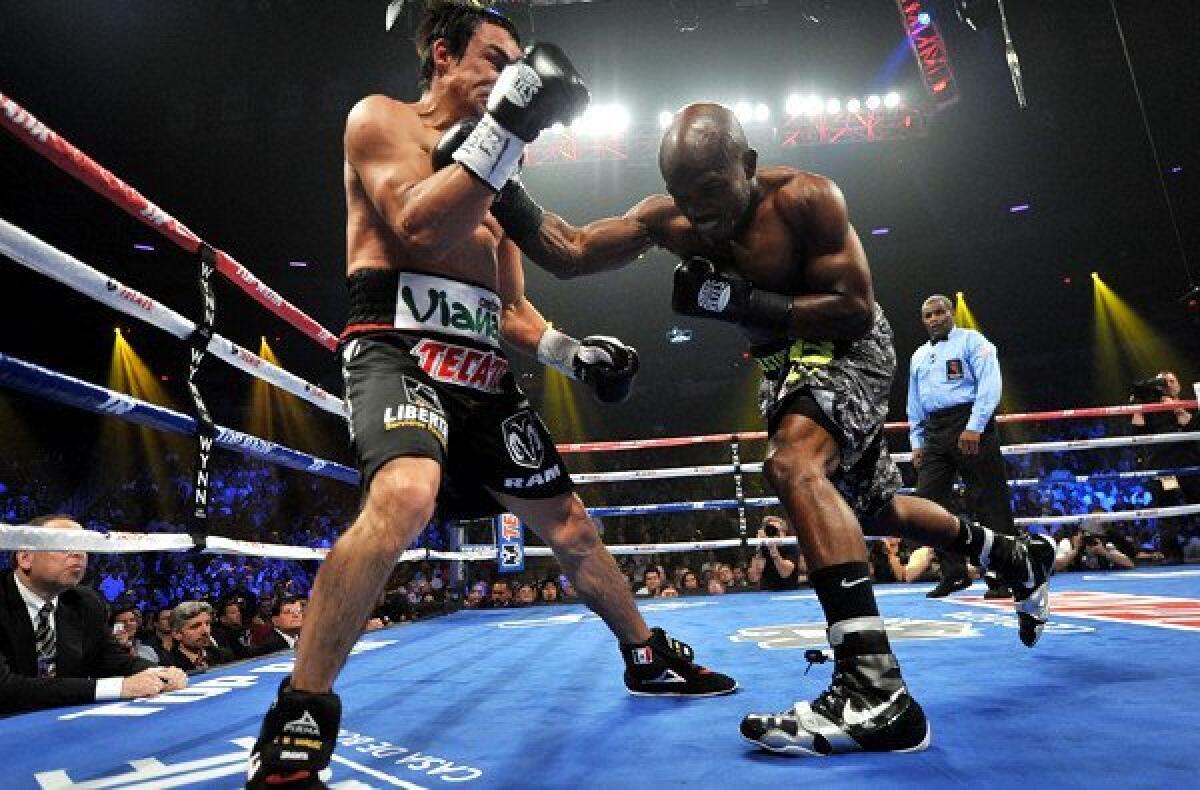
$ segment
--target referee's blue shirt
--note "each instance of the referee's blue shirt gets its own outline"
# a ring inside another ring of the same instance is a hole
[[[914,352],[911,359],[907,403],[911,448],[923,448],[928,415],[934,412],[968,403],[974,404],[965,429],[981,433],[999,404],[1002,390],[1002,380],[995,347],[980,332],[955,326],[944,341],[925,343]]]

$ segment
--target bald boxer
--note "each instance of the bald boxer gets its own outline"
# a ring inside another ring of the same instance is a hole
[[[836,665],[833,683],[823,694],[780,714],[749,714],[740,725],[743,736],[768,750],[797,756],[859,751],[919,751],[929,746],[930,732],[926,718],[903,681],[873,596],[863,533],[899,535],[966,555],[974,565],[994,568],[1013,587],[1022,641],[1032,646],[1043,629],[1048,607],[1047,579],[1053,569],[1054,545],[1043,538],[1012,538],[960,520],[930,501],[895,495],[901,479],[884,442],[883,425],[896,364],[891,328],[874,298],[869,265],[839,188],[827,178],[785,167],[760,168],[733,113],[718,104],[691,104],[679,112],[663,136],[658,159],[668,194],[648,197],[623,215],[576,228],[537,206],[516,181],[508,182],[492,212],[530,260],[564,278],[622,266],[652,244],[662,246],[682,259],[674,272],[673,309],[682,314],[728,322],[740,327],[763,371],[761,403],[770,436],[764,472],[797,529],[813,586],[826,614]]]
[[[620,642],[627,690],[634,695],[709,696],[733,692],[733,679],[693,663],[692,648],[646,625],[613,558],[600,541],[549,434],[510,373],[501,341],[590,386],[603,401],[625,398],[637,369],[636,352],[611,337],[574,338],[551,328],[525,295],[519,250],[488,213],[498,192],[514,174],[524,147],[554,122],[568,122],[586,107],[588,92],[564,52],[545,43],[522,50],[512,22],[492,11],[456,3],[428,3],[417,37],[424,91],[411,105],[375,95],[359,101],[348,117],[344,139],[350,317],[340,345],[352,439],[365,492],[363,510],[320,567],[299,639],[294,673],[284,681],[250,756],[250,788],[322,787],[318,775],[331,761],[340,722],[340,702],[331,687],[399,556],[438,510],[443,517],[473,517],[511,511],[545,540],[584,601],[602,618]],[[466,117],[479,120],[466,135],[457,123]]]

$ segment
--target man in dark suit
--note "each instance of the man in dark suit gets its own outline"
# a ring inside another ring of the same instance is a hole
[[[177,669],[158,667],[143,659],[133,657],[117,645],[108,626],[107,606],[96,592],[78,585],[86,570],[87,554],[80,551],[20,551],[13,552],[13,570],[0,574],[0,714],[65,705],[85,704],[98,701],[150,697],[186,686],[186,676]],[[32,520],[29,525],[71,529],[82,528],[68,515],[51,515]]]
[[[272,606],[271,613],[272,630],[253,649],[255,656],[294,648],[298,636],[303,623],[305,600],[299,596],[284,596],[275,600]]]

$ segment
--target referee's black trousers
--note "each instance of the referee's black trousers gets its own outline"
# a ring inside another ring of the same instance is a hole
[[[989,421],[981,435],[978,455],[963,455],[958,448],[959,435],[965,430],[973,405],[969,403],[932,413],[927,420],[922,463],[917,469],[917,496],[932,500],[953,513],[958,512],[953,495],[953,485],[956,474],[961,476],[965,489],[964,501],[968,513],[980,523],[998,533],[1016,534],[1011,505],[1011,497],[994,418]],[[965,558],[938,551],[944,579],[965,575]]]

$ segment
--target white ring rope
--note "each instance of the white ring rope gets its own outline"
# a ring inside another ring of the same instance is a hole
[[[1000,448],[1003,455],[1024,455],[1040,452],[1053,452],[1116,448],[1130,446],[1160,444],[1184,441],[1200,441],[1200,432],[1172,432],[1172,433],[1090,439],[1010,445]],[[572,480],[579,484],[623,482],[637,480],[669,479],[730,474],[738,470],[749,473],[761,473],[763,462],[741,464],[736,470],[733,464],[633,470],[610,472],[572,474]],[[911,453],[892,453],[892,458],[898,462],[911,461]]]
[[[0,550],[65,551],[85,551],[95,553],[136,553],[154,551],[187,551],[196,548],[196,544],[188,534],[115,532],[103,533],[87,530],[66,530],[58,528],[0,524]],[[1200,513],[1200,504],[1123,511],[1014,519],[1018,525],[1043,525],[1089,523],[1108,523],[1146,519],[1183,517]],[[323,560],[330,550],[236,540],[212,536],[207,539],[203,554],[228,554],[292,560]],[[606,546],[612,555],[636,555],[701,551],[737,548],[743,544],[740,538],[658,544],[627,544]],[[399,562],[434,560],[496,561],[498,550],[494,545],[463,545],[459,551],[443,551],[427,549],[408,549],[401,555]],[[795,544],[795,537],[782,538],[747,538],[746,545],[753,547],[770,544],[782,545]],[[552,549],[542,546],[525,546],[525,556],[542,557],[553,556]],[[867,536],[867,540],[882,540],[874,536]]]
[[[15,261],[120,312],[155,326],[181,339],[186,339],[196,330],[196,325],[184,316],[61,251],[0,217],[0,251]],[[321,388],[302,379],[214,332],[207,347],[208,351],[237,369],[301,398],[326,411],[345,418],[347,409],[342,401]]]

